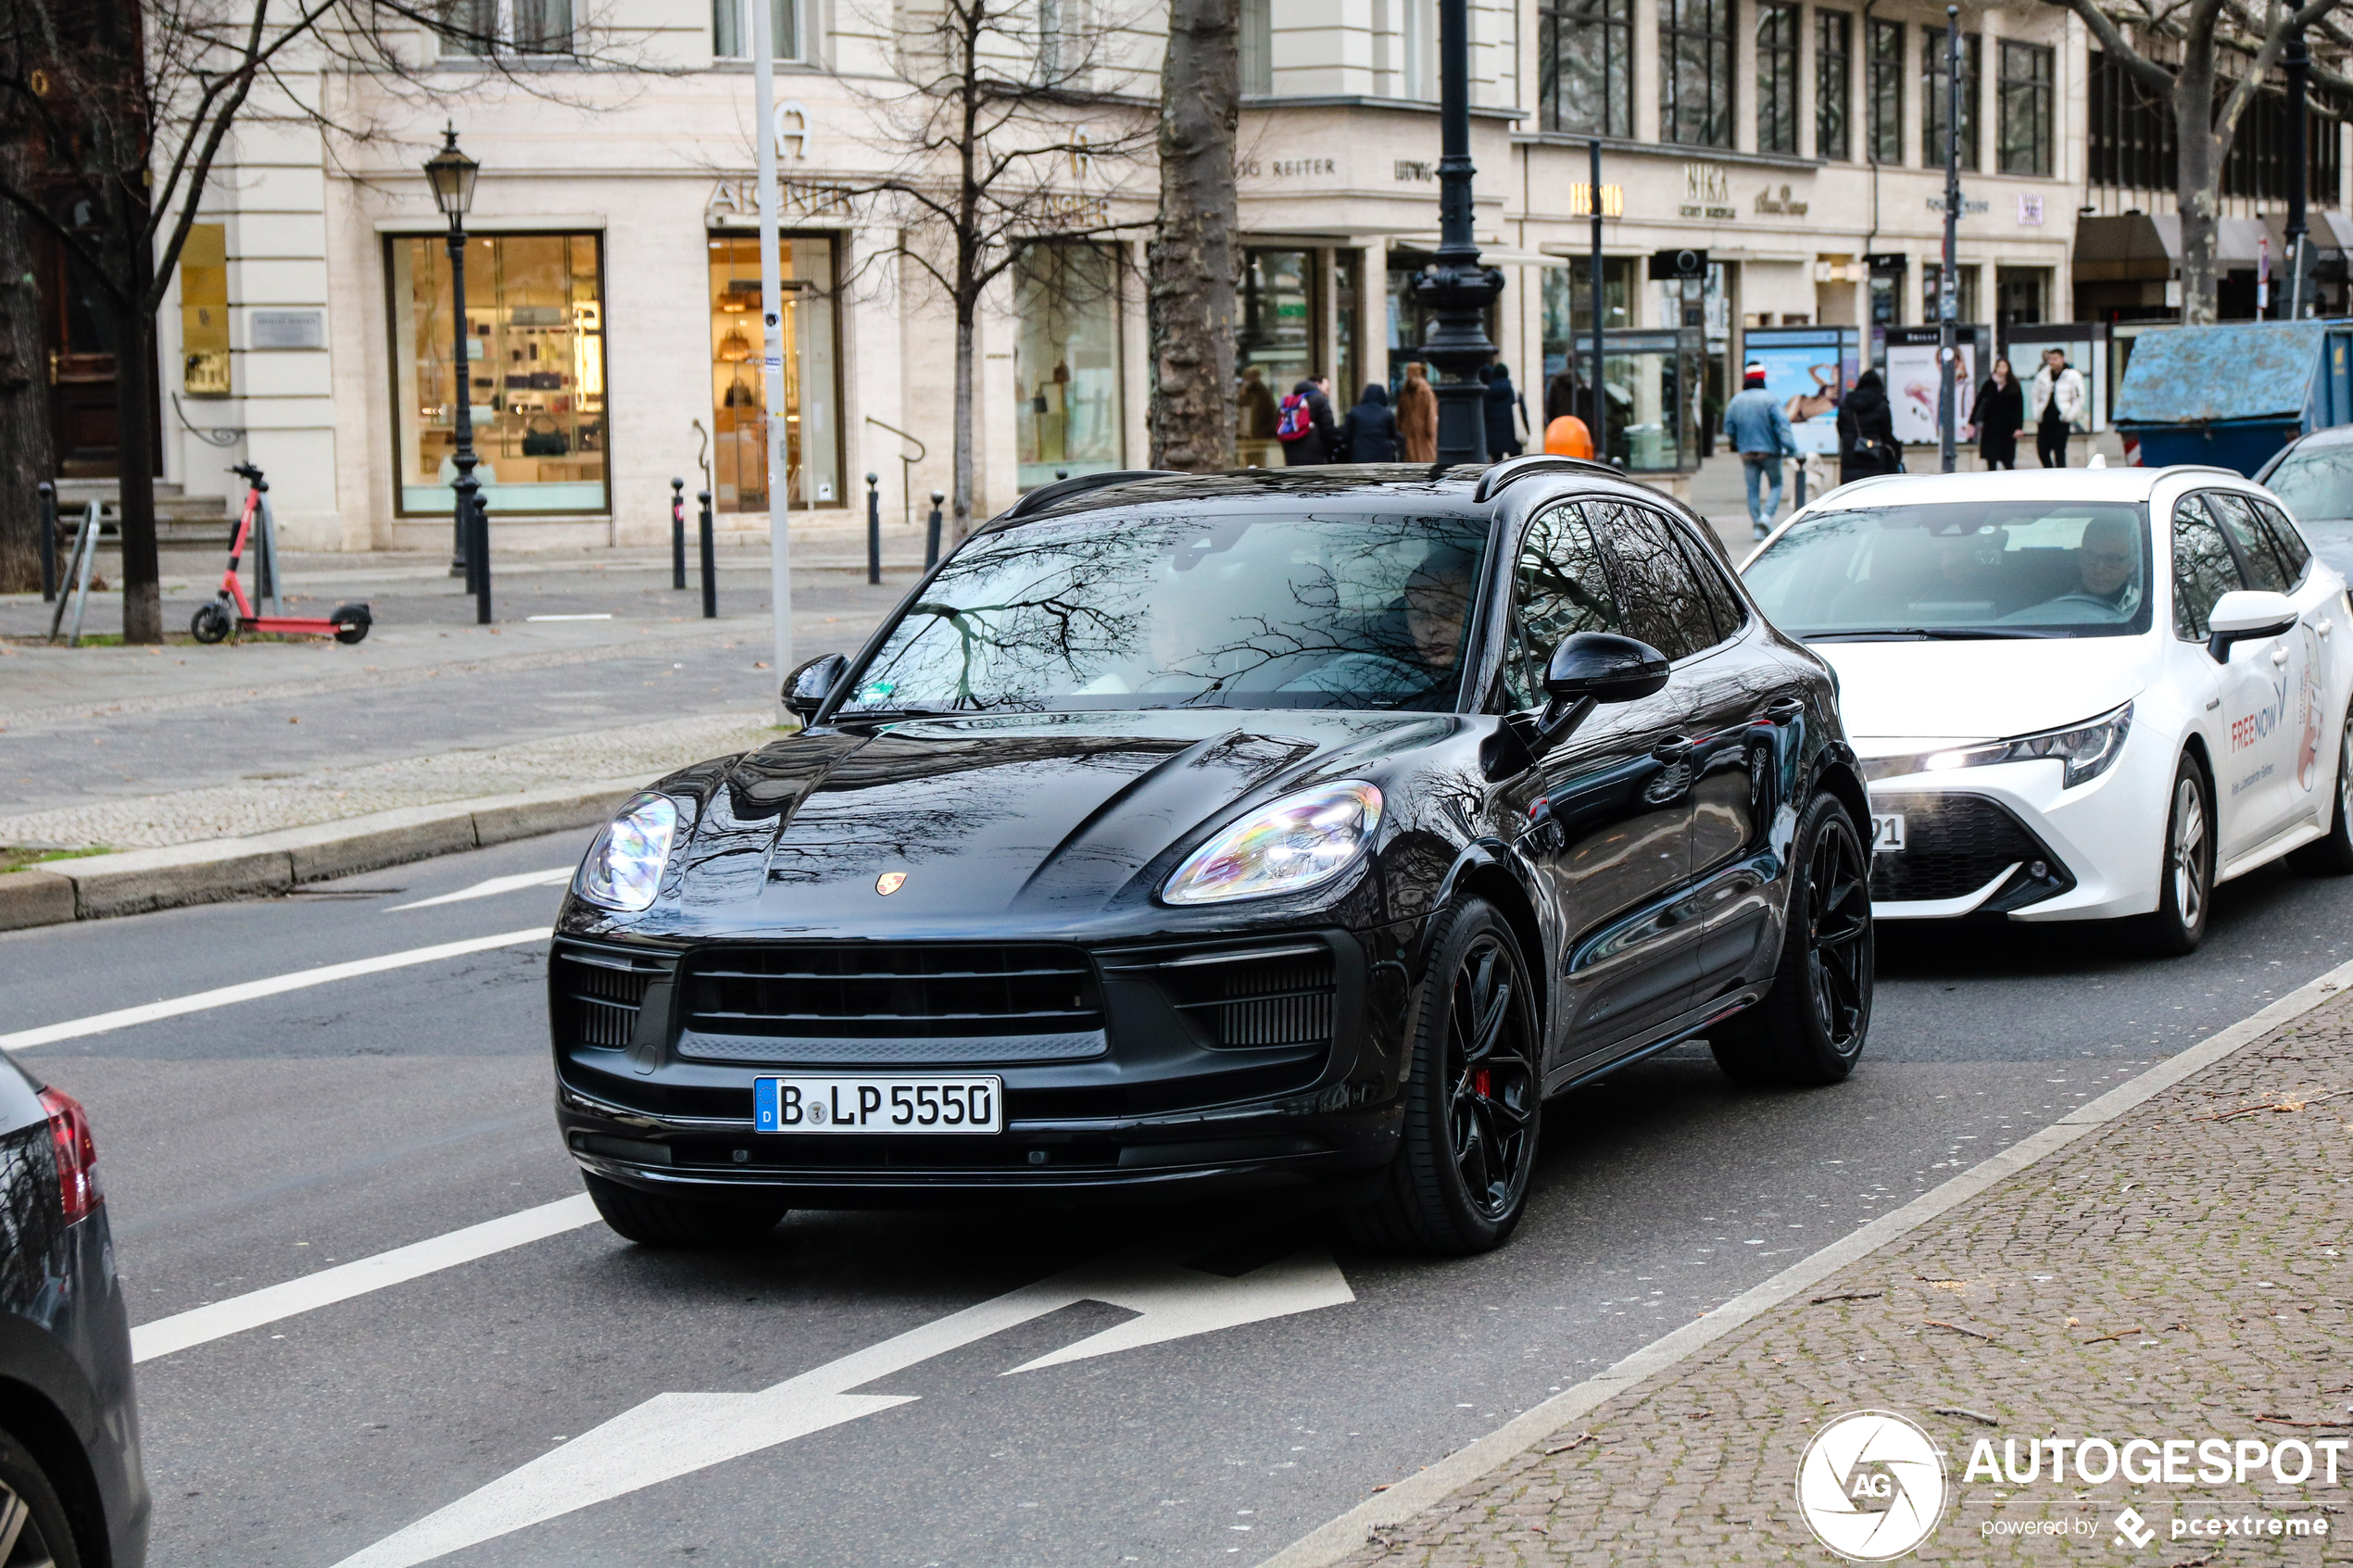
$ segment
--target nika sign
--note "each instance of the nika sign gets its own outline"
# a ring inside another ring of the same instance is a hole
[[[1683,199],[1678,209],[1679,217],[1715,220],[1731,220],[1739,216],[1731,202],[1728,171],[1723,165],[1688,162],[1683,166],[1685,185]]]

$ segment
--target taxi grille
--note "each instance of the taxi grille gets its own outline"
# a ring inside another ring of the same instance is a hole
[[[1906,849],[1872,857],[1871,893],[1874,902],[1929,901],[1962,897],[1982,890],[2008,866],[2041,860],[2054,864],[2054,857],[2010,811],[1986,797],[1965,795],[1873,796],[1874,811],[1901,812],[1906,818]]]

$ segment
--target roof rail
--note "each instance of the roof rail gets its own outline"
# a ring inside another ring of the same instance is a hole
[[[1588,473],[1621,479],[1627,478],[1623,470],[1612,463],[1554,454],[1536,454],[1510,459],[1489,466],[1479,476],[1473,496],[1474,503],[1483,503],[1518,479],[1543,472],[1567,472]]]
[[[1076,476],[1057,481],[1026,493],[994,521],[1007,522],[1031,515],[1062,500],[1104,487],[1157,477],[1180,477],[1176,470],[1114,470]]]

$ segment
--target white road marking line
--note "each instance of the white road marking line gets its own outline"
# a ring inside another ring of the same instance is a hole
[[[530,622],[586,621],[613,620],[611,613],[578,613],[574,614],[547,614],[528,616],[525,620]]]
[[[0,1035],[0,1050],[14,1051],[98,1034],[359,976],[503,947],[548,940],[552,928],[538,927],[490,936],[467,939],[313,968],[24,1030]]]
[[[143,1362],[593,1223],[598,1217],[591,1200],[585,1193],[321,1271],[132,1328],[133,1362]]]
[[[1115,1253],[916,1328],[755,1393],[666,1393],[641,1404],[337,1564],[337,1568],[406,1568],[644,1487],[910,1402],[919,1397],[854,1394],[851,1390],[1082,1300],[1100,1300],[1143,1315],[1019,1368],[1017,1372],[1354,1301],[1353,1292],[1327,1253],[1306,1251],[1233,1279],[1175,1265],[1187,1251],[1160,1242]]]
[[[575,868],[565,866],[547,870],[491,878],[457,891],[392,907],[384,912],[398,912],[486,897],[522,889],[560,884],[570,880]]]

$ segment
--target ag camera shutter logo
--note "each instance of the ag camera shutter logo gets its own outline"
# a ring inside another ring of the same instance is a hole
[[[1817,1433],[1801,1460],[1796,1485],[1798,1508],[1816,1537],[1831,1550],[1854,1562],[1887,1562],[1915,1549],[1934,1531],[1947,1499],[1947,1481],[1943,1457],[1926,1432],[1906,1418],[1887,1411],[1863,1411],[1840,1417]]]

